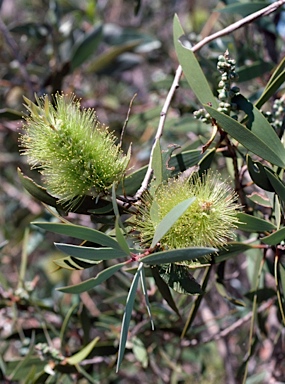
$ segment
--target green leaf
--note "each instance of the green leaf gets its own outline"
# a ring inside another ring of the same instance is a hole
[[[265,170],[266,175],[275,191],[282,201],[285,202],[285,186],[283,182],[279,177],[278,175],[268,168],[264,168]]]
[[[141,258],[141,262],[146,263],[144,264],[154,265],[172,263],[183,261],[187,261],[194,260],[207,255],[214,253],[218,251],[216,248],[196,247],[190,247],[188,248],[184,248],[159,252],[154,253],[148,256]]]
[[[107,235],[101,232],[94,229],[82,226],[70,224],[60,223],[35,222],[34,222],[30,223],[37,226],[40,228],[56,233],[69,236],[75,238],[92,242],[96,244],[99,244],[103,246],[110,247],[116,249],[121,249],[118,243],[114,239]]]
[[[24,175],[21,170],[20,168],[17,169],[18,175],[23,186],[33,197],[42,202],[48,205],[55,207],[57,206],[57,199],[49,194],[47,192],[45,188],[41,186],[36,183],[30,178]]]
[[[188,268],[185,266],[173,264],[168,264],[166,265],[162,265],[158,267],[160,275],[167,285],[177,292],[183,294],[187,294],[192,295],[199,294],[203,293],[201,286],[194,278],[190,273]]]
[[[261,194],[257,192],[253,192],[252,194],[247,196],[248,199],[253,202],[264,207],[271,208],[273,207],[272,204],[267,196]]]
[[[191,88],[202,105],[203,104],[210,104],[214,107],[219,107],[216,99],[212,92],[207,80],[192,50],[185,47],[181,44],[180,38],[185,34],[177,15],[175,15],[173,25],[174,44],[176,53],[180,64],[183,70],[185,76]]]
[[[265,171],[265,167],[259,162],[254,162],[248,154],[247,157],[247,164],[249,173],[251,177],[251,178],[256,185],[265,190],[270,192],[274,192],[274,189],[268,179],[267,174]]]
[[[81,65],[85,61],[93,54],[94,54],[98,46],[102,39],[102,24],[96,26],[88,33],[83,37],[78,40],[74,46],[71,53],[70,63],[72,71]]]
[[[237,306],[241,306],[244,307],[246,306],[244,302],[235,298],[231,296],[230,296],[225,287],[223,282],[218,279],[216,282],[216,288],[219,294],[224,298],[233,304]]]
[[[281,167],[285,167],[285,150],[280,140],[275,132],[264,116],[254,107],[252,111],[252,124],[251,129],[249,129],[232,118],[222,113],[207,105],[203,106],[211,116],[211,117],[215,119],[221,128],[229,134],[246,148],[263,159]]]
[[[266,244],[269,245],[275,245],[279,244],[285,240],[285,227],[283,227],[278,230],[270,235],[262,238],[261,241]]]
[[[219,250],[218,254],[213,256],[215,264],[225,261],[250,249],[254,248],[254,245],[247,244],[238,242],[230,242],[225,246],[227,247],[220,250]]]
[[[92,351],[100,339],[101,338],[97,337],[93,340],[80,351],[75,354],[71,356],[66,358],[66,362],[70,365],[74,365],[78,364],[88,357],[87,356],[92,352]]]
[[[121,55],[126,52],[130,52],[132,51],[141,44],[142,40],[137,40],[129,42],[128,42],[119,46],[115,46],[110,48],[105,52],[96,57],[96,58],[93,62],[89,64],[86,71],[90,73],[97,73],[103,70],[106,70],[109,66],[113,64],[116,59]]]
[[[266,288],[262,288],[255,290],[257,291],[250,291],[245,294],[245,297],[249,299],[251,301],[253,301],[255,295],[256,296],[258,297],[256,299],[258,304],[260,304],[264,301],[266,301],[276,296],[276,292],[274,289],[265,287]]]
[[[0,119],[11,120],[21,120],[23,116],[23,113],[13,109],[9,108],[1,108],[0,111]]]
[[[173,225],[185,212],[189,207],[195,200],[195,197],[192,197],[181,202],[174,207],[162,220],[158,225],[155,231],[153,239],[151,244],[151,248],[153,248],[170,229]]]
[[[159,185],[163,182],[163,167],[161,149],[159,140],[158,140],[154,148],[151,166],[153,171],[153,176],[154,176],[152,181],[150,193],[154,194]]]
[[[150,320],[151,325],[151,329],[154,330],[154,324],[151,313],[150,305],[147,292],[146,276],[145,271],[145,266],[143,266],[140,271],[140,278],[141,282],[142,290],[144,296],[147,309]]]
[[[124,262],[112,266],[108,268],[97,274],[97,276],[75,285],[68,286],[59,288],[57,288],[57,290],[62,292],[67,293],[79,294],[92,289],[105,281],[113,275],[125,265],[125,262]]]
[[[250,81],[256,78],[259,78],[263,76],[267,73],[271,71],[273,67],[273,65],[271,62],[267,62],[261,59],[258,59],[260,60],[254,62],[249,65],[247,64],[242,66],[238,68],[238,77],[239,75],[238,82],[240,83],[246,81]],[[257,108],[260,109],[260,107],[256,105]]]
[[[91,261],[87,262],[86,261],[82,259],[69,256],[67,257],[62,258],[54,260],[53,261],[54,263],[61,268],[67,269],[70,270],[80,270],[90,268],[97,264],[101,262],[102,260],[90,262]]]
[[[265,102],[269,100],[270,97],[274,95],[282,84],[284,83],[285,79],[285,57],[284,57],[279,64],[269,80],[262,94],[256,103],[255,106],[259,109],[263,106]]]
[[[237,217],[241,223],[237,225],[239,229],[246,232],[254,232],[252,233],[260,232],[264,232],[271,231],[277,228],[276,227],[276,226],[269,221],[261,219],[258,217],[253,216],[246,213],[238,212]]]
[[[126,255],[130,255],[130,250],[128,245],[119,225],[118,216],[116,219],[115,226],[116,238],[119,245],[122,250],[125,254]]]
[[[125,252],[121,249],[107,248],[99,248],[80,246],[61,243],[55,243],[55,246],[61,251],[69,255],[82,260],[93,261],[109,260],[125,256]]]
[[[244,2],[240,3],[236,3],[225,6],[227,7],[221,8],[216,8],[215,10],[216,12],[232,14],[238,13],[244,17],[249,15],[260,10],[264,8],[269,5],[265,2]]]
[[[125,310],[124,312],[121,330],[118,357],[116,371],[117,373],[118,371],[122,361],[125,349],[127,338],[131,316],[137,291],[138,283],[140,276],[141,269],[143,268],[143,264],[141,262],[134,277],[127,297]]]
[[[162,278],[159,273],[159,270],[157,266],[150,268],[157,287],[163,298],[167,303],[172,310],[181,318],[181,316],[175,302],[173,298],[170,290],[169,287]]]

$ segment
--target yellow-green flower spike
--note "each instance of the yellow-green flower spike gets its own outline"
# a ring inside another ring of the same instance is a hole
[[[23,125],[24,133],[19,137],[23,155],[27,155],[29,164],[40,171],[43,176],[43,182],[51,194],[59,197],[61,203],[68,208],[77,205],[84,196],[88,194],[94,196],[105,192],[112,184],[120,181],[123,177],[129,162],[130,154],[124,155],[120,147],[115,144],[116,139],[114,135],[108,131],[107,127],[99,122],[94,111],[90,109],[81,110],[79,101],[76,101],[74,95],[70,96],[56,94],[52,105],[47,96],[37,99],[37,105],[25,98],[26,106],[30,114]]]
[[[222,181],[219,175],[211,172],[203,175],[201,179],[196,175],[186,180],[182,178],[172,179],[158,188],[154,196],[147,195],[143,199],[136,222],[136,228],[140,233],[141,244],[145,247],[150,246],[156,228],[160,221],[179,203],[194,196],[195,200],[186,211],[173,225],[160,241],[160,246],[165,249],[175,249],[189,247],[222,247],[230,240],[235,238],[234,230],[239,222],[237,215],[237,209],[241,206],[236,202],[237,198],[235,193],[225,181]]]

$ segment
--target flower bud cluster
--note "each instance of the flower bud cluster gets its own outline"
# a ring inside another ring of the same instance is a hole
[[[218,58],[217,68],[221,74],[221,77],[218,86],[218,97],[220,101],[219,104],[218,111],[228,115],[232,112],[236,113],[237,109],[238,109],[236,104],[231,101],[240,91],[239,87],[232,85],[232,82],[238,80],[238,75],[236,72],[235,64],[235,60],[229,58],[229,53],[227,50],[224,55],[220,55]],[[211,124],[211,118],[209,114],[203,109],[199,109],[193,113],[194,117],[198,119],[207,124]],[[237,119],[237,115],[233,115],[232,118]]]
[[[235,64],[235,60],[229,58],[229,54],[227,50],[224,55],[220,55],[218,58],[217,68],[221,74],[221,79],[218,85],[218,97],[220,101],[218,110],[230,116],[231,111],[236,111],[237,109],[236,104],[232,103],[232,98],[240,92],[240,89],[236,86],[232,86],[232,82],[238,79],[238,76],[236,72]]]
[[[204,109],[202,108],[193,112],[193,114],[196,119],[200,119],[203,122],[207,124],[210,124],[211,122],[211,118],[210,114]]]
[[[283,97],[279,99],[276,99],[273,104],[272,111],[273,112],[265,112],[264,114],[266,118],[267,118],[269,122],[276,131],[278,131],[283,128],[282,127],[284,123],[285,113],[285,101]]]
[[[50,346],[46,343],[40,343],[36,344],[35,348],[39,354],[43,359],[43,360],[50,359],[60,362],[64,360],[64,356],[55,348],[51,346]]]

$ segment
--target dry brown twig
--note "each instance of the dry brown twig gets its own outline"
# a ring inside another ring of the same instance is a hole
[[[160,114],[160,119],[154,141],[151,151],[150,158],[146,174],[140,188],[135,194],[135,198],[139,199],[143,193],[147,189],[152,173],[152,161],[153,157],[154,149],[161,136],[162,136],[167,114],[170,104],[176,90],[179,86],[179,81],[182,75],[183,71],[181,66],[179,65],[176,71],[176,73],[172,84],[165,101]],[[283,5],[285,4],[285,0],[279,0],[268,6],[232,24],[224,29],[204,38],[201,41],[191,48],[194,53],[210,42],[218,38],[226,35],[257,19],[263,16],[266,16],[274,12]]]

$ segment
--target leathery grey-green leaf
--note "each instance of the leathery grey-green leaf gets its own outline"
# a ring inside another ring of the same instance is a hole
[[[284,168],[285,166],[285,150],[274,130],[264,117],[263,125],[257,128],[255,124],[249,129],[232,118],[224,114],[209,106],[204,104],[204,107],[207,111],[217,122],[222,129],[229,134],[250,151],[271,163]]]

